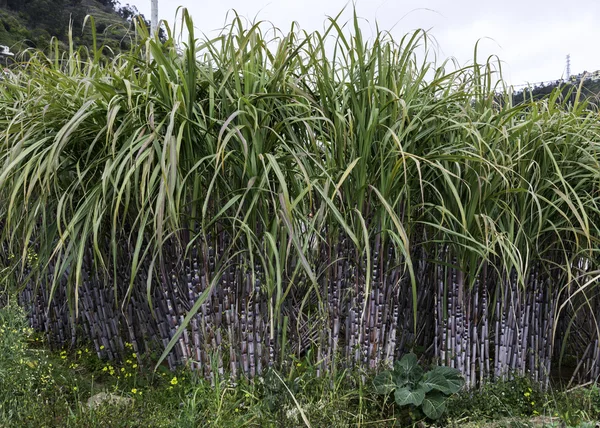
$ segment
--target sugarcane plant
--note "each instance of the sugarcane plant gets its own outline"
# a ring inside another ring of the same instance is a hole
[[[493,58],[464,67],[432,60],[430,36],[420,29],[397,40],[384,31],[365,41],[355,12],[345,23],[345,11],[328,20],[323,32],[304,33],[295,23],[287,34],[260,22],[248,24],[238,15],[215,38],[197,38],[188,12],[181,11],[187,42],[176,44],[179,29],[166,26],[167,40],[156,39],[140,24],[131,51],[107,58],[101,45],[62,52],[58,43],[50,53],[28,51],[0,86],[0,269],[28,312],[31,324],[60,346],[85,339],[93,343],[99,358],[118,359],[128,341],[137,353],[156,352],[171,368],[186,363],[209,379],[223,375],[252,377],[290,364],[290,356],[312,356],[320,376],[344,366],[373,369],[392,364],[414,349],[424,349],[425,357],[459,371],[469,387],[519,374],[531,376],[547,387],[552,369],[566,355],[585,358],[576,379],[590,381],[600,368],[597,280],[599,276],[600,126],[596,107],[577,96],[564,98],[560,89],[544,99],[513,105],[511,91],[502,80],[500,63]]]

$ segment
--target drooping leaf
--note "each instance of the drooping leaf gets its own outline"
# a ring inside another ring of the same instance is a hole
[[[430,371],[424,375],[419,383],[419,387],[425,389],[425,392],[430,392],[428,391],[435,390],[445,393],[451,388],[446,378],[441,373],[434,371]]]
[[[444,389],[435,388],[446,394],[453,394],[457,392],[464,386],[465,382],[463,377],[458,370],[450,367],[444,366],[436,366],[430,373],[429,371],[429,376],[437,376],[439,375],[444,377],[447,383],[447,387],[444,391]]]
[[[426,395],[422,403],[422,409],[424,414],[429,418],[435,420],[442,416],[446,408],[446,397],[440,392],[435,391]]]

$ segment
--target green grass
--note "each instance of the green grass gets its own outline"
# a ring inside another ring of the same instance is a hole
[[[0,403],[0,426],[6,427],[17,426],[37,427],[68,426],[167,426],[179,413],[179,402],[183,387],[178,384],[174,386],[169,384],[175,375],[162,372],[154,376],[142,376],[139,369],[126,362],[119,364],[104,364],[95,357],[88,347],[70,351],[49,351],[40,337],[27,327],[24,312],[11,301],[6,307],[0,309]],[[124,407],[114,406],[104,406],[95,410],[89,410],[86,405],[87,399],[92,395],[102,391],[106,391],[133,398],[133,405]],[[111,370],[102,370],[109,366]]]
[[[162,369],[156,372],[147,371],[152,359],[148,356],[130,355],[120,363],[100,361],[86,346],[69,350],[48,351],[46,344],[26,326],[25,313],[12,301],[0,310],[0,391],[0,427],[107,427],[187,427],[210,426],[292,427],[310,425],[314,427],[377,426],[406,426],[416,423],[429,424],[416,409],[397,409],[392,400],[376,395],[372,383],[373,373],[345,372],[335,377],[316,377],[315,367],[304,361],[295,361],[292,369],[286,373],[270,372],[252,382],[241,380],[234,382],[227,377],[206,380],[198,377],[196,372],[185,370],[174,373]],[[600,419],[600,388],[596,385],[566,393],[555,391],[544,393],[533,383],[520,377],[513,381],[487,385],[479,391],[465,391],[452,397],[445,416],[436,424],[444,426],[474,426],[501,427],[557,426],[564,422],[571,426],[584,426],[585,421]],[[109,392],[132,400],[126,405],[105,404],[93,409],[87,408],[87,399],[98,392]],[[144,368],[137,365],[138,360]]]
[[[197,377],[197,373],[184,370],[175,373],[162,369],[156,372],[148,371],[151,361],[147,356],[139,356],[131,352],[122,363],[100,361],[86,346],[71,350],[49,351],[40,337],[27,327],[24,311],[12,302],[0,310],[0,400],[0,426],[52,427],[57,426],[131,427],[136,426],[160,427],[235,426],[297,426],[302,424],[300,413],[304,412],[314,426],[332,425],[336,426],[369,421],[381,421],[382,406],[366,399],[361,402],[360,389],[354,389],[360,381],[358,376],[343,376],[331,387],[328,379],[318,379],[310,368],[304,369],[301,362],[297,362],[289,377],[272,373],[251,383],[241,381],[234,383],[226,378],[209,381]],[[132,399],[131,405],[105,405],[90,410],[86,403],[91,396],[101,392],[107,392]],[[144,364],[145,372],[137,363]]]

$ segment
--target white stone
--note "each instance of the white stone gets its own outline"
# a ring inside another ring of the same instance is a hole
[[[95,409],[105,403],[112,405],[121,405],[125,406],[129,405],[133,402],[132,398],[119,396],[111,393],[101,392],[90,397],[87,402],[87,406],[91,409]]]

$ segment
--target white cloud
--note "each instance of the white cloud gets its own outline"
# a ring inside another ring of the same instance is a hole
[[[565,56],[570,52],[572,61],[571,69],[573,74],[600,69],[600,51],[597,47],[600,40],[600,0],[581,0],[574,2],[551,0],[506,0],[502,1],[476,0],[357,0],[357,13],[362,17],[361,26],[369,36],[378,22],[380,29],[390,30],[396,39],[417,28],[431,29],[430,33],[439,43],[442,58],[453,56],[462,64],[472,61],[474,45],[480,39],[481,59],[490,54],[497,54],[504,63],[505,78],[514,84],[558,79],[565,73]],[[159,0],[159,16],[169,22],[173,22],[177,6],[182,5],[189,9],[197,29],[210,35],[225,25],[227,13],[233,9],[250,20],[256,19],[270,21],[285,32],[294,20],[307,30],[321,30],[327,16],[336,15],[346,5],[345,18],[351,18],[352,4],[342,0],[226,0]],[[150,16],[150,0],[123,0],[135,5],[145,16]]]

